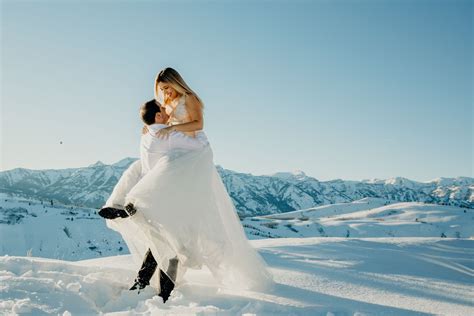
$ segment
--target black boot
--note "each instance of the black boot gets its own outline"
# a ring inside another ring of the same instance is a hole
[[[133,290],[138,289],[138,294],[139,294],[141,290],[150,284],[149,282],[153,275],[156,269],[157,265],[157,263],[155,259],[152,254],[150,249],[148,249],[147,254],[146,252],[145,258],[136,278],[134,285],[128,290]]]
[[[101,209],[98,213],[101,217],[108,219],[122,218],[126,218],[135,214],[137,211],[133,204],[129,203],[125,206],[125,210],[123,209],[111,207],[105,207]]]
[[[128,213],[125,210],[111,207],[105,207],[101,209],[100,210],[98,213],[101,217],[108,219],[123,218],[129,217]]]
[[[175,286],[175,284],[177,273],[178,265],[178,261],[177,257],[174,258],[169,260],[169,265],[167,271],[167,273],[164,273],[160,268],[160,292],[158,295],[163,298],[163,302],[165,303],[168,299],[171,293]]]

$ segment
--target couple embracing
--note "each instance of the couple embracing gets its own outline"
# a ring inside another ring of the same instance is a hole
[[[155,82],[155,98],[141,106],[140,115],[145,124],[140,146],[140,160],[135,162],[124,172],[105,205],[99,213],[106,221],[108,227],[119,232],[126,243],[138,268],[138,274],[130,290],[141,290],[150,284],[166,302],[174,288],[186,282],[186,269],[200,269],[205,265],[220,286],[234,289],[255,290],[269,289],[273,283],[264,261],[248,242],[232,201],[213,162],[213,153],[203,129],[203,103],[196,93],[189,87],[177,71],[172,68],[166,68],[157,75]]]

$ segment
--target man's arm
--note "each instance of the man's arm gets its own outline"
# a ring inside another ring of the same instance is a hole
[[[194,150],[199,149],[204,147],[204,145],[199,139],[192,137],[186,135],[181,132],[177,132],[175,131],[170,133],[169,138],[168,140],[164,140],[164,142],[168,142],[169,146],[174,149],[176,148]]]

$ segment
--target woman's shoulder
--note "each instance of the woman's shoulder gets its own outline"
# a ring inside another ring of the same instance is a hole
[[[199,102],[198,98],[193,94],[192,93],[188,93],[183,95],[184,99],[188,102],[194,102],[198,101]]]
[[[197,97],[193,94],[187,94],[184,96],[185,104],[186,106],[191,109],[200,109],[202,108],[202,104],[199,98]]]

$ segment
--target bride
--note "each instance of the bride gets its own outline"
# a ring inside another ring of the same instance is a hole
[[[141,175],[139,161],[131,165],[118,182],[106,205],[132,205],[135,212],[130,217],[107,220],[107,226],[119,232],[127,244],[135,262],[140,264],[149,254],[149,250],[157,259],[157,265],[165,272],[172,262],[178,262],[177,272],[172,278],[177,287],[186,280],[184,275],[187,269],[199,269],[207,267],[221,287],[248,290],[264,290],[269,288],[273,283],[264,261],[248,242],[232,201],[213,162],[213,152],[203,131],[203,104],[199,97],[185,82],[176,70],[167,67],[157,75],[155,82],[155,99],[164,106],[169,117],[168,122],[169,126],[159,130],[156,136],[166,140],[172,131],[182,132],[203,143],[203,148],[190,151],[172,150],[159,159],[156,163],[145,175]],[[150,284],[159,291],[159,280],[154,276]]]

